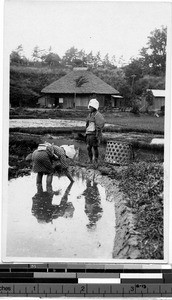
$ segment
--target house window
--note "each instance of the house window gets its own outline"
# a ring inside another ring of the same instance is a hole
[[[63,103],[63,98],[59,98],[59,103]]]

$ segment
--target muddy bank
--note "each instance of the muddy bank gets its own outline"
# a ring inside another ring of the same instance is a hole
[[[164,152],[164,145],[162,144],[151,144],[152,139],[154,138],[158,138],[162,139],[165,137],[162,135],[149,133],[127,132],[120,131],[116,130],[112,131],[111,132],[106,129],[107,130],[103,132],[102,137],[101,143],[105,145],[106,145],[109,140],[117,140],[123,142],[129,142],[133,149],[140,149],[147,150]],[[10,134],[15,134],[13,133],[20,134],[18,133],[25,135],[25,134],[40,135],[46,135],[46,137],[52,140],[54,140],[58,138],[58,136],[63,135],[70,135],[72,139],[76,140],[77,141],[85,141],[85,128],[83,127],[74,127],[70,126],[72,127],[63,127],[59,128],[49,127],[32,127],[28,128],[18,127],[14,127],[9,130]]]
[[[15,177],[22,176],[22,174],[27,174],[30,170],[30,164],[25,160],[26,156],[37,148],[38,144],[47,141],[58,145],[67,144],[75,144],[75,146],[79,148],[79,158],[75,163],[80,166],[87,167],[87,163],[88,157],[84,137],[77,138],[76,135],[66,134],[64,135],[59,133],[56,137],[50,134],[35,134],[16,132],[11,132],[9,138],[9,179]],[[164,155],[162,147],[157,148],[157,149],[149,147],[147,143],[141,143],[142,147],[140,146],[138,141],[135,141],[135,144],[133,144],[134,158],[134,162],[144,161],[148,163],[153,162],[158,162],[163,163],[164,159]],[[106,142],[100,145],[99,153],[99,165],[98,167],[102,174],[103,175],[107,175],[111,177],[118,176],[120,168],[114,170],[113,165],[109,165],[104,161],[106,149]]]
[[[164,168],[163,163],[156,161],[148,163],[142,161],[138,163],[134,163],[130,164],[126,170],[123,170],[120,182],[119,183],[119,187],[122,191],[124,195],[126,207],[136,216],[136,224],[139,231],[139,249],[141,252],[141,257],[144,257],[146,259],[163,259],[164,255],[164,247],[163,249],[164,241],[164,191]]]
[[[164,242],[164,231],[163,212],[164,200],[163,191],[164,181],[163,183],[164,173],[163,164],[158,162],[151,162],[148,164],[145,162],[141,162],[137,163],[133,163],[126,167],[117,167],[109,168],[109,174],[106,176],[102,176],[103,172],[97,171],[97,178],[102,185],[104,185],[107,191],[107,198],[114,201],[116,214],[116,232],[113,255],[114,258],[141,259],[163,259],[164,255],[164,250],[163,246]],[[87,171],[88,175],[87,176],[93,175],[95,171]]]
[[[106,176],[103,176],[99,170],[94,170],[82,168],[82,172],[84,172],[87,178],[93,180],[97,183],[101,185],[105,188],[106,196],[107,201],[114,202],[115,207],[116,219],[116,224],[114,224],[116,229],[116,233],[114,242],[113,257],[115,259],[137,259],[142,258],[141,253],[139,249],[139,243],[138,232],[139,228],[137,228],[136,216],[132,212],[126,205],[125,197],[122,192],[119,188],[119,181],[115,179],[112,179]],[[80,169],[79,167],[76,167],[75,170]],[[116,173],[118,168],[116,166]]]

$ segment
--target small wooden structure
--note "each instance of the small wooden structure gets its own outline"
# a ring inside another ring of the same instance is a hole
[[[162,109],[165,105],[165,90],[148,89],[146,90],[148,91],[152,91],[153,97],[153,106],[152,104],[149,108],[149,111],[154,111],[154,112],[162,110]],[[139,110],[143,111],[146,111],[148,104],[145,98],[143,97],[142,101],[141,102],[141,109]]]
[[[124,107],[125,105],[125,100],[122,96],[118,95],[111,95],[111,98],[112,108],[117,108],[119,109]]]

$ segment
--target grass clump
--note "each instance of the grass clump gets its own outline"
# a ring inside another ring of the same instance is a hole
[[[123,171],[122,178],[119,185],[125,196],[126,200],[126,204],[128,208],[132,210],[136,217],[136,230],[140,232],[141,237],[139,242],[139,246],[141,253],[142,259],[163,259],[163,218],[163,176],[164,174],[163,169],[163,165],[159,163],[152,163],[140,162],[131,164],[127,169]]]

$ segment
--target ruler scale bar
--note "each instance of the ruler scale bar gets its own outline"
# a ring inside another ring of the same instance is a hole
[[[8,296],[21,297],[27,296],[32,297],[107,297],[172,297],[172,269],[170,265],[166,268],[159,265],[150,267],[149,265],[144,266],[138,265],[134,270],[130,264],[125,266],[119,265],[100,265],[86,264],[85,269],[83,264],[71,264],[53,263],[49,264],[0,264],[0,297]]]
[[[166,289],[162,285],[156,286],[158,285],[150,285],[152,284],[137,286],[139,285],[121,284],[116,285],[112,285],[105,284],[101,286],[98,284],[91,284],[93,285],[85,284],[87,285],[80,284],[76,285],[76,284],[71,285],[67,284],[62,285],[60,284],[37,284],[35,285],[31,284],[25,285],[27,284],[15,284],[17,285],[7,283],[0,287],[0,293],[4,295],[7,294],[15,294],[13,293],[22,294],[45,294],[49,293],[56,294],[71,294],[69,293],[84,294],[115,294],[142,295],[146,296],[148,294],[152,295],[159,294],[159,295],[163,294],[172,295],[172,285],[167,286]]]

